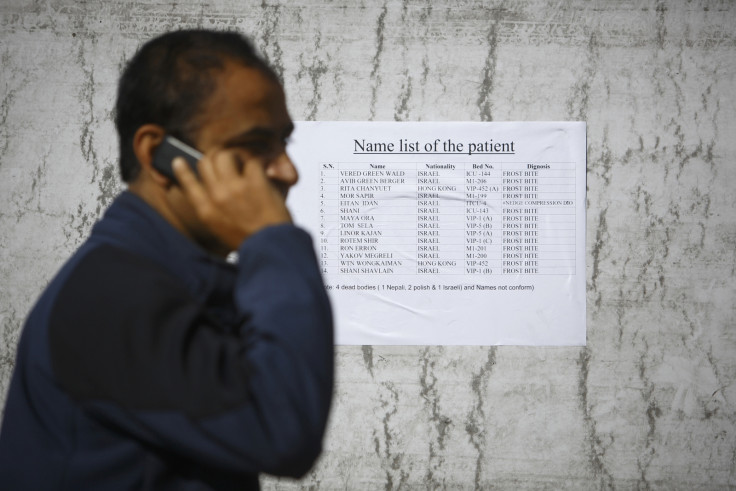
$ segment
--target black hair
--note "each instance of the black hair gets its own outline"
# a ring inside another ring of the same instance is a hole
[[[164,127],[167,133],[191,144],[198,129],[197,117],[203,104],[212,93],[215,87],[213,72],[222,70],[227,60],[238,62],[245,66],[257,68],[277,82],[278,77],[265,60],[256,53],[250,41],[238,32],[202,30],[181,30],[164,34],[145,43],[127,64],[120,79],[115,110],[115,122],[120,142],[120,170],[123,181],[129,182],[135,179],[140,171],[140,165],[133,151],[133,139],[138,128],[145,124],[156,124]]]

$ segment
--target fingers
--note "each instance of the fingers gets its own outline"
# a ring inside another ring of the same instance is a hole
[[[264,163],[260,160],[251,158],[245,160],[243,163],[243,167],[242,174],[244,178],[255,185],[264,185],[268,180]]]
[[[245,159],[243,154],[229,149],[218,149],[207,154],[198,164],[199,179],[188,167],[185,162],[176,159],[173,164],[174,172],[186,199],[190,202],[197,216],[219,241],[231,248],[236,248],[246,238],[266,226],[290,222],[291,218],[285,203],[285,196],[277,182],[267,176],[264,162],[257,158]]]
[[[231,183],[238,179],[243,179],[243,169],[245,164],[242,158],[238,153],[231,150],[223,149],[219,149],[205,156],[198,164],[198,169],[203,182],[207,185],[211,185],[220,182]],[[246,159],[245,162],[247,162],[254,159]]]
[[[201,185],[203,185],[216,179],[216,175],[214,174],[214,170],[211,165],[207,165],[207,162],[212,158],[208,155],[205,155],[197,164],[197,171],[199,180]]]
[[[219,181],[230,181],[238,176],[238,157],[235,152],[221,149],[216,151],[209,156],[209,159],[203,159],[208,161],[203,163],[204,165],[208,165],[211,169],[210,177],[215,177]]]
[[[241,174],[242,164],[241,158],[236,152],[222,151],[215,154],[216,159],[215,164],[216,170],[219,178],[225,180],[230,180],[238,178]]]
[[[200,183],[197,177],[186,162],[182,157],[176,157],[172,163],[172,167],[177,180],[184,193],[193,204],[201,204],[207,200],[207,196],[206,192]]]
[[[260,159],[250,158],[242,160],[240,156],[231,151],[219,150],[207,155],[198,162],[197,168],[199,177],[192,171],[183,159],[177,157],[172,164],[174,173],[184,190],[197,196],[203,196],[209,188],[225,183],[234,185],[237,181],[244,180],[252,186],[266,185],[269,180],[266,167]]]

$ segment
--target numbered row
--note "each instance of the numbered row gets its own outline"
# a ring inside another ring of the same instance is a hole
[[[343,222],[347,223],[368,222],[421,222],[428,221],[451,222],[477,221],[503,223],[523,222],[532,223],[575,223],[576,216],[574,211],[564,210],[541,210],[536,207],[536,213],[523,213],[530,208],[504,208],[496,209],[484,206],[466,206],[443,211],[435,207],[421,207],[417,209],[402,207],[397,207],[379,211],[379,210],[343,208],[334,209],[330,213],[330,208],[326,207],[321,210],[320,223]]]
[[[544,236],[539,235],[525,234],[521,236],[517,235],[505,235],[501,237],[477,236],[470,238],[461,234],[441,237],[402,235],[400,229],[395,236],[384,234],[372,236],[368,235],[342,235],[335,237],[320,234],[320,239],[326,239],[329,244],[334,246],[341,245],[356,244],[389,246],[393,247],[402,246],[401,250],[410,250],[411,246],[422,245],[436,245],[440,246],[473,244],[491,246],[522,246],[526,245],[563,246],[575,246],[575,235],[555,236],[548,234]]]
[[[331,173],[320,173],[320,185],[388,184],[453,184],[457,185],[470,184],[485,184],[501,186],[544,186],[574,183],[576,178],[575,171],[552,171],[540,176],[505,176],[500,174],[480,176],[473,172],[450,172],[434,173],[430,175],[426,173],[407,171],[400,171],[390,176],[377,177],[369,176],[343,175],[335,172]]]
[[[421,183],[411,182],[344,184],[326,183],[319,186],[320,198],[324,196],[342,199],[366,199],[365,194],[356,193],[379,193],[374,195],[379,197],[368,197],[367,199],[421,199],[425,193],[441,193],[440,199],[451,199],[464,193],[490,193],[500,195],[511,193],[531,193],[558,194],[562,193],[575,195],[575,181],[568,183],[551,184],[546,186],[504,186],[493,184],[434,182]]]
[[[569,275],[575,275],[575,264],[552,266],[505,266],[496,267],[470,262],[458,262],[451,265],[421,264],[410,266],[387,265],[383,266],[344,266],[322,265],[321,269],[324,275],[414,275],[430,274],[435,275]]]
[[[322,260],[331,261],[371,261],[394,260],[411,260],[415,258],[419,260],[449,260],[458,261],[462,260],[483,259],[494,261],[549,261],[553,262],[562,261],[575,261],[575,250],[555,251],[540,250],[532,252],[517,252],[467,251],[460,248],[453,250],[434,250],[430,248],[419,248],[414,251],[400,251],[396,250],[390,252],[341,249],[339,251],[321,250],[318,255]]]

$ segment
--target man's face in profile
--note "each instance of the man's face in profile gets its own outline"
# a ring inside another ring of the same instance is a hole
[[[286,153],[286,143],[294,127],[286,106],[284,93],[280,84],[259,69],[227,61],[223,70],[215,73],[215,88],[212,94],[202,105],[203,109],[195,119],[194,123],[198,128],[194,143],[195,147],[205,154],[213,150],[232,152],[241,163],[248,159],[256,159],[263,165],[269,181],[281,194],[285,202],[289,188],[297,182],[298,176],[296,169]],[[213,239],[199,220],[186,200],[178,200],[178,213],[194,236],[206,243]]]
[[[286,107],[284,92],[280,84],[256,68],[246,67],[233,62],[226,62],[224,70],[216,76],[216,87],[212,95],[204,104],[204,111],[196,118],[199,127],[195,144],[197,148],[205,153],[214,148],[228,149],[236,152],[241,159],[255,158],[263,161],[267,174],[274,184],[281,189],[285,197],[289,188],[296,183],[298,176],[294,167],[285,151],[287,141],[293,129],[293,124]]]

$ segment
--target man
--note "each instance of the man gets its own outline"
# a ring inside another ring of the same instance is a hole
[[[258,472],[301,477],[319,456],[331,399],[333,376],[333,338],[331,313],[309,235],[292,224],[285,202],[287,192],[299,177],[284,148],[293,126],[286,108],[283,90],[272,70],[253,51],[249,43],[236,33],[183,31],[166,34],[145,44],[126,67],[120,82],[115,119],[121,143],[121,173],[128,186],[93,229],[89,239],[54,278],[30,314],[23,331],[0,434],[0,490],[93,489],[258,489]],[[156,171],[152,164],[156,150],[168,133],[203,152],[195,173],[177,158],[174,162],[175,180]],[[224,260],[231,251],[239,252],[237,265]]]

